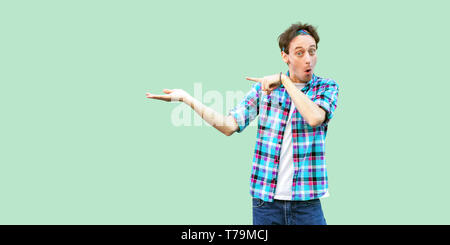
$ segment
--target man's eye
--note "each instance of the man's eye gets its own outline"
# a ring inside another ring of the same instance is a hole
[[[313,49],[308,52],[312,55],[315,54],[316,50]]]
[[[302,55],[304,53],[302,52],[297,52],[297,55]]]

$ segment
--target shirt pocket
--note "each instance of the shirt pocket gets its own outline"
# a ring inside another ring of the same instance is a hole
[[[264,107],[260,109],[267,111],[269,110],[267,109],[274,110],[277,112],[280,112],[276,110],[282,110],[282,104],[283,106],[282,100],[283,99],[276,95],[269,95],[271,96],[266,95],[262,95],[261,99],[262,103],[260,104]]]
[[[260,108],[260,119],[259,121],[261,126],[268,129],[274,129],[274,123],[276,119],[278,119],[283,112],[283,108],[281,99],[277,96],[272,96],[262,95],[261,99]]]

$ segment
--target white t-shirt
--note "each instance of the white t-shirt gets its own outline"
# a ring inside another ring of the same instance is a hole
[[[292,200],[292,190],[294,169],[293,162],[293,155],[292,132],[292,117],[295,106],[291,99],[290,110],[284,133],[281,147],[280,158],[277,181],[276,190],[274,199],[283,200]],[[305,83],[294,83],[296,87],[300,90],[305,86]],[[322,197],[329,196],[328,192]]]

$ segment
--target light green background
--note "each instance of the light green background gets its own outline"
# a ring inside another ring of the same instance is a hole
[[[182,88],[192,94],[194,83],[201,83],[203,91],[248,91],[252,84],[243,77],[270,75],[288,69],[280,58],[277,36],[293,23],[301,21],[317,26],[320,37],[316,75],[337,80],[341,90],[335,116],[330,124],[326,143],[331,197],[321,200],[328,224],[450,224],[448,137],[448,94],[449,90],[448,65],[450,35],[448,29],[448,1],[266,1],[41,1],[5,1],[0,1],[0,81],[1,87],[0,224],[252,224],[249,182],[256,127],[249,127],[242,133],[226,137],[210,126],[175,127],[171,121],[171,112],[178,104],[150,100],[145,97],[145,92],[162,93],[163,88]]]

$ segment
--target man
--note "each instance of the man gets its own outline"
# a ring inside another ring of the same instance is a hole
[[[328,180],[325,159],[325,140],[328,124],[336,109],[339,86],[334,80],[323,78],[314,74],[314,69],[317,62],[316,52],[319,40],[316,28],[308,24],[297,23],[292,25],[278,37],[282,60],[290,67],[286,74],[281,73],[259,78],[246,77],[246,79],[256,82],[237,106],[224,116],[207,107],[181,89],[163,90],[166,95],[155,95],[147,93],[148,98],[170,101],[182,101],[195,110],[204,120],[224,134],[229,136],[236,132],[241,133],[259,114],[258,121],[257,140],[255,146],[250,184],[250,193],[253,198],[253,224],[312,225],[326,225],[326,223],[319,198],[328,196]]]

